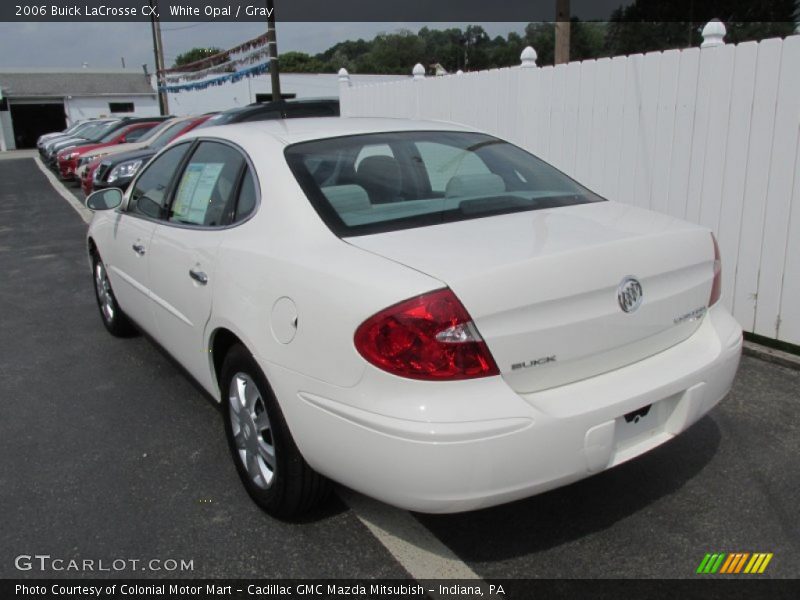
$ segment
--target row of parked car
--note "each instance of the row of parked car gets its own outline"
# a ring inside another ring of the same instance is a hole
[[[57,172],[62,180],[77,182],[87,196],[95,190],[113,187],[125,190],[142,167],[166,145],[193,129],[233,123],[284,118],[339,116],[339,102],[335,99],[309,99],[256,103],[224,111],[191,116],[101,118],[78,122],[65,131],[46,134],[37,139],[37,147],[42,159],[49,167]]]

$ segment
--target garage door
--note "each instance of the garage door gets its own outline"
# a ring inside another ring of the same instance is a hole
[[[10,108],[16,146],[18,149],[35,147],[37,138],[43,134],[56,131],[60,131],[66,128],[65,113],[63,103],[35,103],[15,104],[11,99]]]

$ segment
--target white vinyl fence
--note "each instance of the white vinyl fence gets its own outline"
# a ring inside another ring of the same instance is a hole
[[[351,87],[345,70],[340,71],[342,115],[404,117],[451,121],[466,124],[512,141],[551,163],[607,198],[655,210],[708,226],[717,234],[723,258],[723,299],[746,331],[794,344],[800,343],[800,36],[731,45],[722,44],[720,34],[718,45],[570,63],[553,67],[536,67],[529,48],[523,54],[523,66],[425,79],[418,65],[414,79],[375,85]]]

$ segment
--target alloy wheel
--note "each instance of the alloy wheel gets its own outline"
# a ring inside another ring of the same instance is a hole
[[[99,300],[102,313],[105,320],[110,323],[114,319],[115,311],[115,303],[111,289],[104,266],[99,259],[95,266],[95,286],[97,295]]]
[[[276,472],[276,459],[272,428],[263,397],[252,377],[242,372],[237,372],[232,379],[229,388],[229,410],[234,444],[239,458],[253,484],[258,488],[267,489],[272,485]]]

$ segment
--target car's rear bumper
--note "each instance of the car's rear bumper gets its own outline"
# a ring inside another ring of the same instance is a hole
[[[398,378],[369,367],[360,383],[352,388],[336,388],[269,364],[265,365],[298,446],[310,465],[332,479],[391,504],[420,512],[457,512],[485,507],[533,495],[577,480],[629,460],[673,438],[703,416],[729,392],[738,365],[742,346],[741,328],[722,306],[713,306],[696,332],[687,340],[663,352],[623,368],[555,388],[524,395],[517,394],[499,377],[448,383],[425,383]],[[649,406],[648,414],[631,414]],[[404,406],[410,418],[399,418]],[[433,416],[429,421],[419,417],[427,412]]]

